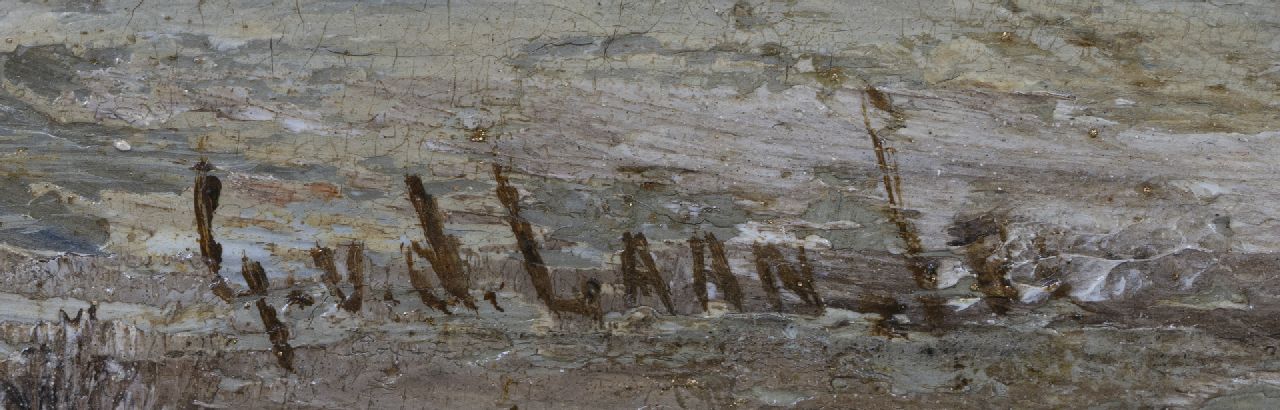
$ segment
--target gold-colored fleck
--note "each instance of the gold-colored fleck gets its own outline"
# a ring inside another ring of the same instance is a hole
[[[487,140],[488,134],[488,128],[484,127],[478,127],[471,131],[469,137],[470,141],[475,142],[483,142]]]
[[[831,66],[826,68],[818,70],[815,72],[818,82],[825,86],[835,88],[843,84],[846,78],[847,78],[842,68],[837,66]]]

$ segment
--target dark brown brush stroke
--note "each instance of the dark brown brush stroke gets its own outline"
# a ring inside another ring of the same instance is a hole
[[[400,304],[399,300],[395,298],[395,296],[391,285],[389,284],[385,287],[383,295],[382,301],[389,306],[395,306]]]
[[[336,267],[334,259],[334,253],[331,248],[323,247],[311,249],[310,253],[317,267],[322,270],[321,280],[329,291],[339,303],[344,303],[346,300],[345,292],[339,286],[341,279]]]
[[[806,251],[804,246],[797,247],[797,256],[799,267],[798,276],[793,276],[783,275],[784,285],[794,292],[801,295],[810,305],[816,307],[820,310],[824,309],[824,303],[816,288],[812,265],[808,262]],[[810,297],[804,298],[806,292]]]
[[[887,167],[892,177],[892,191],[897,199],[897,207],[893,209],[900,211],[905,207],[905,199],[902,193],[900,169],[896,157],[896,150],[892,147],[885,147],[885,157],[887,161]],[[910,235],[916,235],[913,225],[909,231]]]
[[[527,221],[520,217],[519,198],[518,190],[510,185],[507,177],[502,174],[502,169],[500,165],[494,164],[493,173],[497,183],[496,194],[501,203],[507,211],[509,225],[517,241],[517,245],[523,257],[523,264],[530,277],[538,298],[550,307],[553,303],[554,295],[550,274],[538,250],[538,244],[533,234],[531,225]]]
[[[602,286],[595,278],[587,279],[581,281],[579,287],[580,298],[558,301],[560,310],[592,317],[598,321],[602,321],[603,317],[603,313],[600,304],[600,297]]]
[[[675,315],[675,310],[671,300],[669,287],[658,271],[656,264],[648,248],[648,243],[643,233],[637,233],[633,235],[629,232],[624,232],[622,239],[624,244],[622,268],[622,274],[628,300],[632,303],[636,303],[638,293],[647,296],[653,292],[657,293],[663,304],[670,314]],[[635,263],[636,259],[642,264],[638,269]],[[705,299],[705,282],[703,295]]]
[[[250,289],[241,295],[247,295],[266,296],[268,291],[269,282],[264,269],[260,263],[249,259],[246,257],[242,257],[242,275]]]
[[[893,183],[891,173],[887,159],[883,140],[878,135],[875,131],[870,122],[870,118],[864,101],[861,105],[865,128],[872,141],[878,166],[881,171],[884,186],[886,191],[888,203],[892,207],[896,207],[898,203],[893,188]]]
[[[870,331],[871,335],[884,336],[891,339],[895,337],[907,338],[907,333],[899,329],[899,324],[894,317],[906,310],[906,306],[891,296],[868,294],[859,299],[857,311],[864,313],[877,313],[881,318],[872,321]]]
[[[785,288],[798,296],[807,304],[822,309],[823,303],[814,286],[812,270],[808,263],[804,246],[798,247],[797,255],[799,266],[794,265],[786,260],[776,246],[771,244],[766,246],[768,257],[779,281]]]
[[[351,312],[357,312],[361,310],[363,298],[366,290],[366,286],[363,269],[364,267],[364,245],[359,243],[353,243],[348,249],[346,265],[347,264],[348,281],[353,285],[353,292],[343,302],[343,308]]]
[[[926,296],[917,297],[917,301],[921,303],[923,307],[923,314],[924,324],[927,329],[934,332],[940,332],[947,329],[948,325],[946,316],[948,308],[946,305],[946,299],[939,296],[930,295]]]
[[[444,288],[455,298],[461,300],[464,306],[474,311],[478,309],[474,298],[470,293],[470,279],[459,253],[459,240],[455,237],[445,234],[443,229],[444,219],[435,198],[426,192],[421,178],[416,175],[406,175],[404,179],[410,200],[414,207],[424,234],[430,247],[422,247],[418,241],[411,241],[413,251],[428,260]]]
[[[873,105],[876,108],[889,113],[895,113],[896,111],[892,105],[887,95],[877,89],[873,86],[868,86],[865,91]]]
[[[520,216],[519,197],[518,190],[510,185],[508,178],[503,173],[503,166],[493,163],[493,174],[497,184],[496,193],[500,202],[508,213],[507,219],[523,258],[523,265],[530,278],[538,298],[553,312],[569,312],[592,317],[598,320],[602,319],[599,296],[600,284],[593,279],[583,282],[580,286],[581,299],[560,299],[555,297],[553,283],[548,269],[538,250],[539,245],[534,237],[531,225]]]
[[[566,312],[580,315],[590,317],[599,322],[603,320],[603,313],[600,306],[600,301],[601,285],[596,279],[588,279],[581,282],[579,286],[580,298],[574,299],[556,298],[548,308],[554,312]]]
[[[900,207],[902,205],[901,178],[892,148],[888,148],[872,126],[866,103],[869,99],[875,107],[893,114],[895,111],[885,95],[870,85],[865,91],[868,97],[861,102],[861,109],[865,128],[872,142],[878,166],[881,170],[882,178],[889,206],[887,211],[889,219],[896,225],[900,239],[904,242],[905,249],[904,256],[906,265],[918,287],[922,289],[936,289],[936,274],[929,269],[929,264],[920,255],[924,250],[920,239],[913,225],[902,213]]]
[[[230,303],[234,297],[234,293],[223,277],[219,273],[222,261],[222,247],[214,238],[211,230],[213,217],[218,204],[221,188],[221,182],[216,176],[207,174],[215,167],[203,158],[190,169],[198,171],[194,184],[194,208],[199,244],[202,258],[213,277],[210,286],[213,293],[225,302]]]
[[[498,303],[497,296],[496,292],[492,291],[487,291],[484,295],[484,299],[490,303],[494,309],[500,312],[506,312]]]
[[[814,283],[812,270],[808,263],[804,247],[798,247],[798,257],[800,266],[796,266],[785,260],[780,250],[774,244],[762,244],[756,243],[753,248],[756,259],[757,270],[768,300],[777,310],[782,311],[782,304],[778,287],[773,280],[778,280],[787,289],[798,296],[808,305],[815,307],[821,312],[824,308],[824,303],[818,294]]]
[[[301,307],[305,307],[314,305],[314,299],[309,295],[297,289],[293,289],[286,297],[287,305],[295,305]]]
[[[782,304],[781,300],[771,267],[771,259],[766,247],[759,243],[753,244],[753,252],[758,275],[767,300],[777,311],[782,311]]]
[[[696,234],[688,240],[690,246],[693,262],[694,291],[704,311],[706,311],[709,299],[706,286],[707,279],[704,248],[710,248],[713,280],[725,298],[739,311],[743,311],[742,302],[742,291],[736,277],[731,272],[724,249],[723,244],[712,233],[706,233],[705,238],[698,238]]]
[[[210,288],[214,295],[225,302],[231,303],[235,296],[234,292],[224,277],[215,273],[210,284]]]
[[[743,311],[743,294],[736,276],[732,274],[723,243],[715,236],[709,232],[705,234],[705,239],[711,254],[711,264],[713,277],[716,281],[717,286],[724,295],[725,299],[729,301],[739,311]]]
[[[59,308],[59,312],[63,322],[72,323],[78,325],[81,320],[83,316],[84,310],[82,309],[78,309],[76,316],[73,318],[68,315],[65,310]]]
[[[628,303],[635,304],[635,295],[638,289],[649,295],[646,289],[642,288],[641,279],[637,273],[637,262],[634,255],[635,251],[629,231],[623,234],[622,241],[624,247],[620,256],[621,260],[621,278],[624,285]]]
[[[974,286],[979,291],[984,294],[984,301],[993,312],[999,314],[1007,314],[1013,301],[1019,298],[1019,293],[1008,278],[1008,267],[1007,258],[991,258],[1001,251],[1000,244],[1008,242],[1008,234],[1005,221],[1001,220],[997,222],[999,228],[996,236],[987,236],[982,239],[970,244],[966,248],[966,258],[969,265],[975,269],[976,279]]]
[[[256,303],[262,322],[272,344],[272,352],[276,357],[280,366],[290,372],[294,372],[293,363],[294,349],[288,343],[289,335],[289,331],[286,325],[279,320],[273,307],[267,304],[265,298],[260,298]]]
[[[957,239],[947,242],[951,246],[964,246],[966,262],[974,271],[978,281],[972,285],[971,290],[983,293],[985,302],[992,311],[998,314],[1004,314],[1009,310],[1013,300],[1019,299],[1019,293],[1008,278],[1007,250],[1002,245],[1008,241],[1008,216],[1002,211],[993,210],[974,217],[958,220],[946,231]],[[1056,267],[1041,264],[1035,273],[1037,277],[1056,277],[1060,273]],[[1034,245],[1040,253],[1047,253],[1046,245],[1040,240]],[[1059,285],[1053,292],[1067,292]]]
[[[445,302],[433,294],[431,290],[432,286],[429,280],[425,274],[415,269],[413,261],[414,257],[410,250],[406,248],[402,250],[405,254],[407,270],[411,285],[418,293],[421,301],[424,305],[447,314],[451,314]]]

